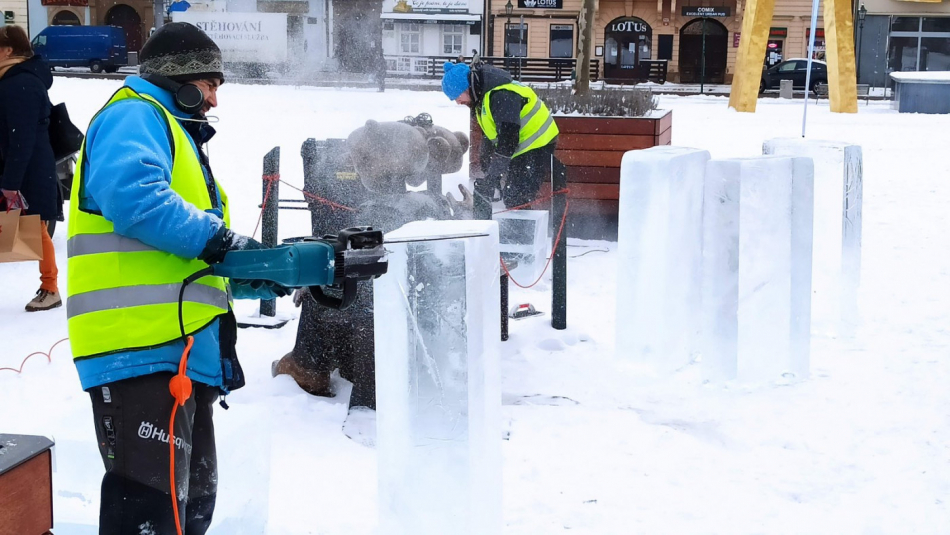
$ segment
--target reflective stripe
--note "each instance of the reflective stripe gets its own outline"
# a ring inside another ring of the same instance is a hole
[[[523,142],[519,144],[516,153],[527,150],[536,140],[546,133],[553,123],[553,116],[550,114],[545,122],[534,134]]]
[[[521,119],[520,124],[522,128],[527,125],[536,114],[541,110],[542,104],[541,100],[539,98],[535,100],[535,104],[531,111]]]
[[[71,237],[67,243],[67,257],[73,257],[91,254],[157,251],[158,250],[136,239],[126,237],[113,233],[106,233],[102,234],[82,234]]]
[[[129,286],[92,291],[67,297],[67,319],[84,314],[140,306],[168,304],[177,304],[181,287],[179,283],[169,284]],[[184,296],[184,302],[208,305],[227,310],[229,305],[227,293],[220,289],[201,284],[192,284],[187,287]]]

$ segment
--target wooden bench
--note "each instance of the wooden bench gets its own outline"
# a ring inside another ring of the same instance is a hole
[[[858,98],[864,98],[866,105],[869,103],[870,95],[869,96],[870,84],[857,84],[856,86]],[[815,91],[816,95],[816,104],[820,98],[828,98],[829,92],[829,88],[828,84],[818,84]]]

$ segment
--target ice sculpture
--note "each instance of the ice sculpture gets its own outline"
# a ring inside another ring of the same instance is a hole
[[[746,159],[711,160],[707,165],[704,200],[703,289],[703,373],[708,380],[772,381],[785,376],[801,379],[808,375],[810,349],[810,316],[814,165],[810,158],[759,157]]]
[[[386,235],[388,239],[425,239],[462,233],[484,233],[485,237],[389,244],[389,273],[374,282],[380,534],[388,535],[500,534],[502,528],[501,473],[500,309],[498,224],[491,221],[429,221],[410,223]]]
[[[667,374],[690,363],[698,349],[701,326],[703,183],[706,164],[710,157],[707,151],[678,147],[663,146],[625,153],[621,166],[618,244],[617,320],[617,355],[641,366],[646,374]]]
[[[815,166],[815,202],[812,311],[812,326],[816,333],[851,336],[858,321],[857,291],[860,281],[863,181],[862,150],[860,146],[841,142],[792,138],[782,138],[765,141],[762,154],[811,157]]]

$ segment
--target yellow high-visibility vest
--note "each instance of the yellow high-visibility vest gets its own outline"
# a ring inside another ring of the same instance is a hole
[[[551,113],[545,104],[530,87],[516,82],[511,82],[492,89],[484,95],[480,111],[476,114],[478,123],[486,137],[493,142],[498,138],[497,128],[490,107],[490,98],[493,93],[500,90],[506,90],[515,92],[527,100],[520,113],[520,121],[519,144],[512,157],[518,156],[531,150],[546,146],[553,141],[559,132],[556,124]]]
[[[180,338],[178,306],[180,289],[184,279],[209,266],[204,261],[184,258],[158,250],[138,240],[116,234],[112,223],[100,215],[80,210],[85,150],[83,145],[77,165],[71,196],[68,230],[68,282],[67,309],[68,329],[74,359],[99,356],[121,351],[157,347]],[[163,113],[171,133],[173,144],[173,163],[170,188],[201,211],[213,209],[213,205],[198,155],[177,119],[154,98],[123,86],[102,109],[122,100],[139,99],[148,102]],[[185,291],[182,312],[186,335],[196,332],[230,309],[227,281],[222,277],[206,276],[189,285]],[[230,225],[226,196],[220,185],[216,184],[220,193],[225,224]]]

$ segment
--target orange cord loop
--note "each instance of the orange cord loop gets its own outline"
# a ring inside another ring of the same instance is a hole
[[[193,389],[191,380],[186,374],[188,357],[193,346],[194,340],[193,336],[188,336],[179,366],[178,374],[172,377],[169,384],[169,390],[175,401],[172,408],[169,426],[170,472],[170,487],[172,504],[177,532],[178,535],[183,535],[180,519],[178,506],[175,463],[175,448],[174,425],[178,406],[184,406],[186,402],[191,396]]]

